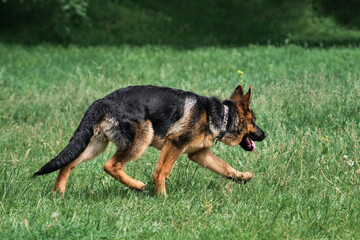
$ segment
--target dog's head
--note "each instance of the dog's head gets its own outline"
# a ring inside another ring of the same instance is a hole
[[[234,146],[239,145],[246,151],[250,151],[254,150],[255,146],[254,141],[261,141],[265,139],[266,135],[263,130],[259,128],[256,124],[256,118],[253,111],[250,106],[251,99],[252,95],[252,87],[251,85],[249,91],[244,95],[244,91],[242,85],[239,84],[229,99],[234,102],[236,106],[237,111],[237,115],[238,120],[236,126],[232,129],[223,137],[222,141],[226,144]]]

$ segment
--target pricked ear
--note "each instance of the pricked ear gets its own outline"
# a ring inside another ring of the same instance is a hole
[[[249,90],[246,94],[242,99],[243,103],[244,103],[248,106],[250,105],[252,94],[252,87],[250,84],[250,88]]]
[[[239,84],[234,91],[230,98],[230,100],[235,101],[240,101],[243,96],[244,96],[244,92],[243,87],[241,84]]]

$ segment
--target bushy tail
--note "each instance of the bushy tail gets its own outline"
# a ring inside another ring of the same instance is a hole
[[[33,176],[47,174],[57,170],[65,166],[80,156],[80,155],[86,148],[89,143],[91,138],[93,135],[93,130],[96,124],[98,124],[105,114],[109,108],[100,99],[92,104],[86,112],[80,123],[80,124],[70,140],[67,146],[53,159],[36,172]]]

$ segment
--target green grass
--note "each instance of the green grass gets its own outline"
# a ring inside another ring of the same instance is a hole
[[[309,49],[292,46],[280,47],[217,48],[213,47],[190,50],[178,50],[168,47],[96,47],[88,48],[44,46],[30,47],[0,44],[0,239],[74,238],[143,239],[199,238],[204,239],[327,239],[331,238],[356,239],[360,238],[360,177],[355,171],[359,169],[360,103],[360,48]],[[263,143],[258,143],[254,154],[219,143],[212,148],[213,152],[239,170],[255,172],[255,179],[247,185],[239,185],[198,166],[183,155],[177,162],[167,182],[168,199],[155,197],[152,179],[159,152],[151,148],[139,159],[127,164],[127,174],[148,184],[144,192],[133,191],[113,179],[102,170],[102,166],[116,149],[110,145],[101,156],[77,167],[69,178],[65,199],[50,192],[57,173],[33,179],[29,177],[59,152],[67,143],[87,107],[95,100],[118,88],[138,84],[161,85],[189,90],[204,95],[213,95],[223,99],[228,98],[240,80],[236,72],[237,68],[243,70],[246,90],[252,83],[254,89],[252,104],[259,126],[265,130],[268,136]],[[344,154],[356,164],[351,167],[344,160]],[[56,221],[50,216],[57,212]]]

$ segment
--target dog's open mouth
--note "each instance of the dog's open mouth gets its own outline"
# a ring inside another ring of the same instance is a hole
[[[252,151],[252,152],[254,151],[256,146],[253,140],[247,135],[245,136],[244,136],[240,144],[240,145],[244,150],[248,151]]]

